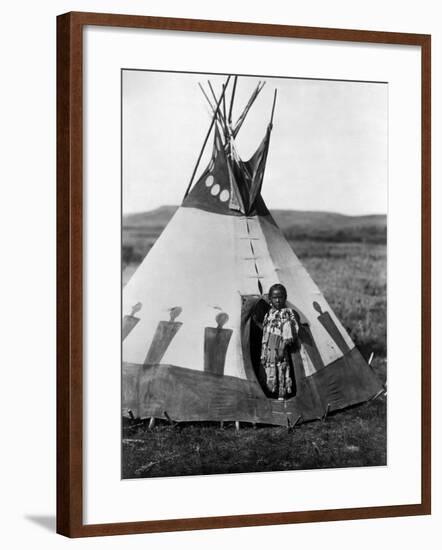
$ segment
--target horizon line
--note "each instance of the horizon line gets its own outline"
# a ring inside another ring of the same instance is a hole
[[[354,214],[345,213],[332,210],[312,209],[300,209],[290,208],[270,207],[266,206],[270,212],[275,210],[286,211],[309,213],[335,214],[350,217],[375,216],[387,216],[389,212],[382,212]],[[153,212],[162,208],[178,208],[182,205],[165,204],[146,210],[146,209],[127,212],[122,212],[122,216],[134,215],[139,214],[145,214]]]

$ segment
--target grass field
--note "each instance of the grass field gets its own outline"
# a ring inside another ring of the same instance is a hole
[[[240,432],[236,431],[233,424],[226,424],[222,430],[218,424],[203,423],[193,424],[184,423],[172,426],[162,422],[149,431],[146,422],[123,420],[122,478],[207,474],[386,465],[386,420],[387,398],[381,395],[376,400],[330,415],[325,422],[317,421],[303,424],[290,431],[285,428],[241,425]],[[294,212],[280,211],[275,216],[293,248],[366,358],[374,351],[373,368],[382,381],[386,384],[386,253],[384,216],[348,217],[335,214],[309,213],[303,217]],[[123,235],[123,246],[130,250],[123,274],[123,282],[129,277],[173,213],[170,208],[150,215],[143,214],[128,220]]]
[[[175,427],[163,424],[148,431],[146,423],[131,428],[127,425],[123,429],[123,478],[233,473],[382,465],[386,464],[385,429],[385,396],[376,400],[328,417],[326,421],[305,423],[291,431],[281,427],[253,427],[244,425],[237,432],[233,424],[226,424],[223,430],[216,423],[184,424]]]

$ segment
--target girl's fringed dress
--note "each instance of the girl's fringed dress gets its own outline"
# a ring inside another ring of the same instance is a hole
[[[291,378],[287,347],[293,343],[298,333],[298,326],[293,309],[287,308],[277,309],[272,307],[265,316],[263,322],[263,333],[261,355],[261,362],[266,374],[266,383],[268,388],[271,393],[278,393],[278,397],[282,399],[292,391],[292,378]]]

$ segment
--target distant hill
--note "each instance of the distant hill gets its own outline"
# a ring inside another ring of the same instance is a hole
[[[137,228],[142,227],[146,228],[151,227],[159,227],[164,228],[178,208],[177,206],[173,206],[165,205],[153,210],[145,212],[129,214],[123,216],[123,228]]]
[[[304,240],[338,242],[353,242],[386,243],[387,225],[386,215],[375,215],[351,216],[330,212],[308,211],[276,209],[271,211],[273,217],[287,238],[292,241]],[[144,256],[153,244],[178,208],[177,206],[165,205],[151,211],[131,214],[123,216],[123,262],[125,253],[128,261],[136,261]]]
[[[296,227],[334,230],[344,228],[366,226],[386,227],[386,215],[380,214],[357,216],[350,216],[342,214],[330,212],[276,209],[271,211],[272,215],[279,226],[283,231],[291,227]],[[123,224],[124,228],[142,228],[159,227],[164,228],[178,208],[177,206],[166,205],[150,211],[140,213],[128,214],[123,217]]]

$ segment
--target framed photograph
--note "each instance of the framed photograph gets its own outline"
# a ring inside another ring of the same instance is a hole
[[[73,12],[57,17],[57,532],[74,537],[430,514],[430,39],[428,35]]]

